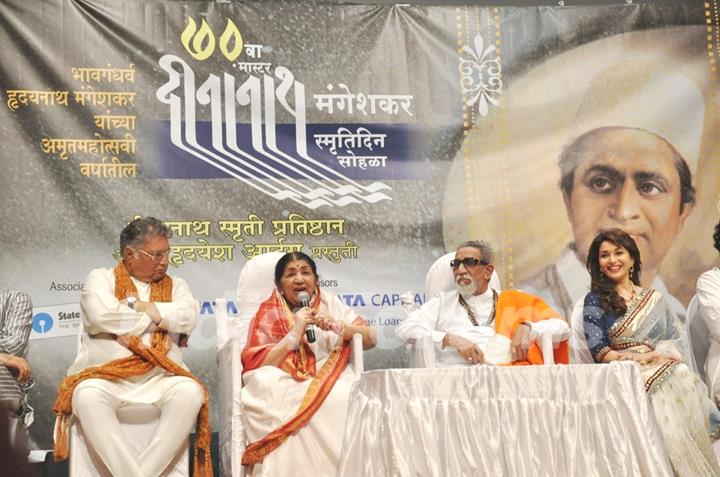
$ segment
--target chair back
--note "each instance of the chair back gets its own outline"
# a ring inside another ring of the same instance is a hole
[[[218,375],[219,375],[217,404],[218,412],[219,454],[222,474],[231,477],[243,477],[244,469],[241,463],[241,457],[245,449],[246,439],[242,416],[242,406],[239,398],[242,387],[242,372],[241,353],[247,341],[247,333],[250,322],[255,315],[261,303],[269,297],[274,287],[274,272],[277,262],[284,254],[280,252],[272,252],[254,257],[245,264],[240,273],[235,294],[237,316],[228,316],[226,298],[217,298],[215,312],[217,325]]]
[[[448,291],[453,290],[456,286],[450,264],[451,260],[455,258],[455,252],[449,252],[436,260],[427,272],[425,283],[425,287],[426,299],[429,299],[443,291]],[[489,287],[494,289],[499,292],[502,291],[502,287],[501,282],[496,270],[494,270],[491,279],[489,283]]]
[[[571,364],[593,364],[594,360],[590,351],[585,337],[583,316],[584,302],[584,298],[577,301],[572,311],[570,326],[570,359]]]
[[[691,350],[691,357],[693,360],[693,367],[702,379],[707,382],[706,370],[705,367],[711,342],[711,334],[702,316],[697,295],[694,295],[688,306],[685,324],[689,343]]]
[[[239,277],[236,290],[236,298],[237,316],[230,318],[230,332],[233,337],[238,337],[241,350],[245,345],[247,338],[247,331],[250,322],[255,315],[259,307],[270,295],[275,288],[274,279],[275,267],[279,259],[286,254],[280,252],[271,252],[251,258],[244,266]]]

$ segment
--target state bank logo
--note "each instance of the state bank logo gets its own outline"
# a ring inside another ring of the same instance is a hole
[[[52,329],[54,325],[54,321],[51,315],[45,312],[41,312],[34,315],[32,323],[32,328],[36,333],[43,334],[48,333]]]
[[[67,336],[77,335],[81,329],[81,315],[78,302],[63,304],[35,307],[32,323],[32,330],[30,336],[30,340],[41,339],[46,339]]]

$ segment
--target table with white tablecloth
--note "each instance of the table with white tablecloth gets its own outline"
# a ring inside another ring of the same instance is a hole
[[[376,370],[364,373],[351,392],[343,449],[340,476],[584,476],[672,476],[662,440],[641,380],[638,365],[629,362],[592,365],[496,367],[488,366],[441,368]]]

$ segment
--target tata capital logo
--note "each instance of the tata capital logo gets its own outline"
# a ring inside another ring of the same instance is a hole
[[[34,315],[32,322],[32,328],[36,333],[43,334],[49,332],[53,328],[54,324],[53,318],[50,314],[43,312]]]
[[[242,36],[239,30],[231,19],[227,19],[227,23],[223,32],[217,40],[214,34],[205,19],[202,20],[199,29],[193,18],[189,17],[187,25],[181,35],[181,41],[185,49],[194,59],[202,61],[208,59],[214,52],[217,45],[220,51],[229,61],[233,61],[242,53],[244,44]]]

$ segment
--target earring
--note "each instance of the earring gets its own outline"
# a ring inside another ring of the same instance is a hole
[[[634,266],[635,265],[631,266],[630,271],[630,276],[632,276],[634,270]]]

